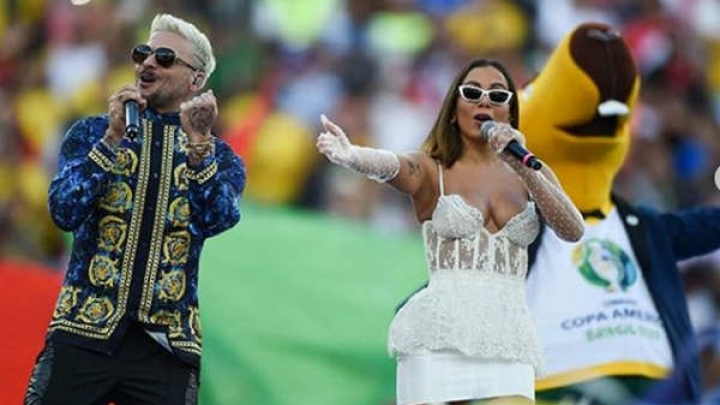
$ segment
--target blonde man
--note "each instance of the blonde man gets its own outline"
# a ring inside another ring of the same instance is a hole
[[[26,394],[25,404],[61,405],[128,404],[180,405],[197,403],[201,349],[201,336],[197,288],[199,256],[205,240],[237,224],[240,215],[237,202],[245,185],[244,165],[226,144],[210,133],[218,111],[213,91],[200,92],[216,65],[209,39],[192,24],[169,15],[158,15],[152,22],[148,43],[135,46],[130,54],[136,67],[136,83],[121,88],[109,98],[108,114],[79,120],[70,128],[63,139],[58,170],[49,189],[49,209],[57,226],[74,234],[74,247],[43,349],[36,362]]]

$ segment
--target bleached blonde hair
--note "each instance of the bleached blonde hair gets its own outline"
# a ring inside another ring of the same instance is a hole
[[[165,31],[177,34],[192,43],[192,48],[194,63],[193,64],[205,73],[205,79],[211,75],[215,69],[216,63],[211,43],[205,34],[200,31],[195,25],[191,23],[169,14],[157,14],[151,23],[150,34],[159,31]]]

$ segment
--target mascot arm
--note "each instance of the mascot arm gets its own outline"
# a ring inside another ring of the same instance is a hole
[[[693,257],[706,254],[720,248],[720,208],[699,207],[691,209],[674,211],[661,214],[660,218],[667,236],[671,242],[673,250],[678,260],[682,260]]]
[[[563,190],[554,174],[544,161],[541,170],[537,171],[528,168],[516,159],[504,159],[520,176],[540,210],[547,224],[555,233],[561,239],[572,242],[579,241],[584,232],[584,222],[581,214]]]

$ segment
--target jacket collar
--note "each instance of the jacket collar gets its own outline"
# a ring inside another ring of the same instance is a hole
[[[179,113],[175,112],[169,113],[160,113],[150,108],[146,108],[143,112],[143,118],[144,118],[154,123],[159,123],[165,125],[181,125]]]

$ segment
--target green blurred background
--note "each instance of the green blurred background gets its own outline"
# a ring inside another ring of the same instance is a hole
[[[426,273],[421,241],[414,237],[393,237],[380,235],[364,224],[329,219],[317,213],[245,205],[242,224],[208,243],[202,259],[201,288],[204,346],[201,398],[203,404],[350,404],[393,404],[395,363],[386,350],[387,330],[396,305],[422,283]]]

